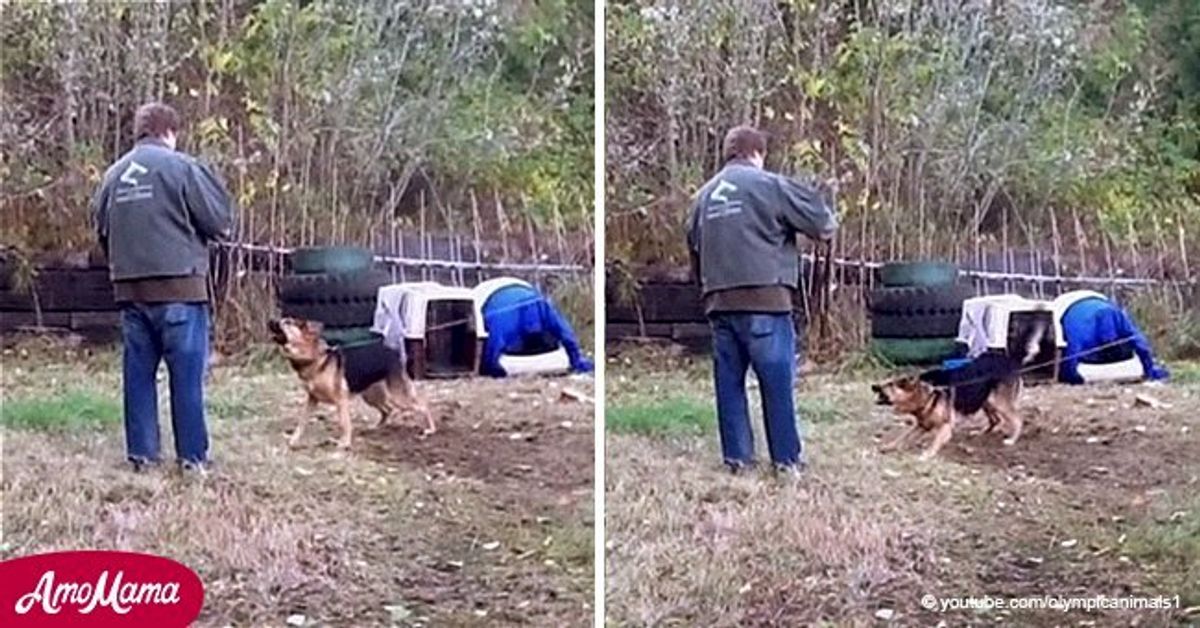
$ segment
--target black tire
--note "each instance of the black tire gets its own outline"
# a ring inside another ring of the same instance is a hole
[[[885,287],[928,287],[950,285],[956,283],[960,268],[953,264],[941,262],[900,262],[884,264],[880,269],[880,279]]]
[[[369,299],[344,300],[337,302],[281,302],[281,312],[283,316],[287,317],[318,321],[329,327],[361,327],[373,325],[376,301],[373,297]]]
[[[960,311],[964,300],[974,296],[974,288],[964,285],[949,285],[951,286],[883,288],[871,291],[869,295],[869,308],[872,314],[903,314],[907,315],[938,314]]]
[[[330,328],[323,330],[322,336],[329,345],[337,347],[355,347],[373,343],[382,339],[381,335],[372,332],[370,327],[347,327],[343,328]]]
[[[961,345],[953,338],[933,338],[911,339],[877,338],[871,341],[871,351],[880,358],[895,365],[921,365],[936,364],[946,359],[955,357],[961,353]]]
[[[931,314],[904,314],[872,313],[871,318],[872,338],[924,338],[957,337],[961,316],[961,310],[947,310],[942,312]]]
[[[388,273],[383,271],[370,271],[365,273],[345,274],[319,274],[287,275],[281,276],[278,297],[281,302],[292,303],[340,302],[349,300],[376,299],[378,289],[391,281]]]
[[[312,247],[295,249],[290,256],[290,264],[292,272],[298,274],[318,274],[325,273],[340,274],[361,272],[372,268],[374,261],[374,257],[370,250],[359,247]]]

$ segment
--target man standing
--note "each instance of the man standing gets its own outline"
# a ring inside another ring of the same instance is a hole
[[[172,426],[178,465],[185,471],[205,474],[209,447],[204,404],[204,385],[209,345],[208,242],[230,235],[233,203],[223,183],[209,168],[174,148],[181,121],[175,109],[161,103],[148,103],[137,109],[134,122],[137,144],[108,169],[92,201],[93,223],[109,262],[115,298],[122,306],[124,421],[128,459],[136,472],[161,461],[156,378],[159,362],[165,359],[168,368]]]
[[[701,285],[705,307],[713,332],[714,372],[719,430],[725,463],[735,474],[754,465],[754,442],[750,425],[745,379],[748,368],[753,368],[759,381],[770,455],[777,473],[797,476],[806,464],[795,413],[793,394],[796,367],[795,332],[792,319],[792,294],[798,287],[799,261],[795,241],[796,232],[821,241],[831,239],[838,225],[831,197],[811,187],[763,169],[767,136],[752,127],[740,126],[729,131],[723,141],[724,168],[699,190],[689,222],[688,239],[694,270]]]

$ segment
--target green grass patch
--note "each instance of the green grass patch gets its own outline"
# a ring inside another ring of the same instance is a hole
[[[551,536],[552,542],[545,546],[545,557],[560,564],[578,568],[590,566],[593,562],[593,556],[594,534],[592,528],[575,524],[569,524],[553,530]]]
[[[244,399],[238,399],[226,396],[211,396],[206,403],[209,413],[215,417],[223,419],[243,419],[251,417],[259,412],[259,406],[251,403]]]
[[[82,391],[70,391],[53,397],[39,397],[4,401],[0,409],[0,421],[6,427],[48,431],[95,428],[122,422],[122,408],[120,402],[112,398],[95,393]]]
[[[1165,579],[1161,584],[1180,596],[1184,607],[1200,606],[1200,501],[1193,501],[1191,507],[1176,511],[1174,518],[1147,522],[1130,531],[1122,552],[1137,562],[1154,564],[1156,573]]]
[[[676,397],[660,401],[640,403],[620,403],[610,405],[606,411],[606,428],[616,433],[631,433],[647,435],[659,435],[685,433],[700,433],[713,429],[716,424],[715,409],[712,402],[702,403],[692,398]],[[799,420],[802,424],[831,423],[846,419],[848,414],[833,401],[825,398],[801,398],[795,403]],[[758,412],[752,407],[752,421],[757,420]]]
[[[617,433],[632,433],[650,435],[660,435],[684,432],[699,433],[715,425],[715,410],[711,402],[701,403],[693,399],[680,397],[645,403],[615,404],[607,408],[605,418],[607,429]]]
[[[1196,362],[1179,362],[1166,365],[1171,373],[1171,381],[1181,384],[1200,384],[1200,363]]]
[[[801,423],[831,423],[846,419],[849,415],[834,402],[825,398],[802,398],[796,401],[797,414]]]

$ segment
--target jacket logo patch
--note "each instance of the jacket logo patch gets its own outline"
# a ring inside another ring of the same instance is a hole
[[[119,178],[121,182],[136,186],[140,184],[136,177],[139,175],[147,173],[148,169],[135,161],[131,161],[129,165]]]
[[[716,188],[708,196],[709,203],[705,209],[705,220],[714,219],[739,214],[742,210],[742,201],[730,198],[728,194],[737,192],[739,188],[731,182],[721,179]]]
[[[140,183],[138,177],[149,172],[148,168],[135,161],[131,161],[119,178],[122,183],[128,184],[128,187],[118,187],[115,192],[115,202],[119,203],[150,199],[153,198],[153,185]]]

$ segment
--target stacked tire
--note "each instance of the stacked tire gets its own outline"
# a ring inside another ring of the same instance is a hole
[[[872,333],[872,351],[879,357],[895,365],[933,364],[955,356],[959,351],[957,340],[963,301],[975,295],[971,287],[957,283],[958,268],[952,264],[933,262],[889,263],[881,268],[880,279],[884,287],[872,291],[869,296],[869,309]]]
[[[278,293],[280,309],[283,316],[318,321],[324,324],[323,337],[332,346],[356,346],[377,341],[379,336],[370,331],[373,324],[378,289],[391,282],[388,274],[375,268],[373,254],[368,250],[355,247],[316,247],[295,249],[290,257],[291,272],[281,278]]]

